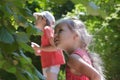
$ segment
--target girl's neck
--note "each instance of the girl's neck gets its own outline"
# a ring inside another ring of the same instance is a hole
[[[70,49],[66,49],[67,54],[69,55],[73,53],[76,49],[79,49],[77,48],[68,48]]]
[[[77,48],[69,49],[66,50],[67,54],[70,55],[74,53],[75,51],[80,49],[81,50],[87,51],[86,50],[88,49],[84,48],[78,47]]]
[[[41,29],[43,32],[44,28],[44,27],[42,27]]]
[[[44,30],[44,26],[38,28],[42,31]]]

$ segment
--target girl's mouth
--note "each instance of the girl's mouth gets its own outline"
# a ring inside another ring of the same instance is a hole
[[[54,41],[56,46],[59,42],[59,41],[60,40],[56,39]]]

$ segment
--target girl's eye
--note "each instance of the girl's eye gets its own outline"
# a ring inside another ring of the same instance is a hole
[[[60,33],[64,30],[60,29],[59,32]]]
[[[56,34],[60,34],[63,30],[64,29],[58,29],[60,30],[55,30],[54,34],[55,33]]]
[[[37,19],[37,21],[40,21],[44,18],[40,16],[39,16]]]

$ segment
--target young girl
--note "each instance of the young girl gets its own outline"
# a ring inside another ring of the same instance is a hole
[[[57,80],[57,76],[59,72],[60,68],[60,65],[63,64],[64,64],[64,59],[62,51],[56,48],[54,44],[54,32],[52,28],[52,26],[53,26],[55,22],[55,18],[54,17],[50,12],[46,11],[45,11],[41,13],[37,12],[36,11],[33,15],[36,19],[35,26],[39,29],[43,31],[43,35],[41,37],[41,47],[39,47],[39,45],[35,43],[32,42],[32,45],[31,45],[35,51],[35,54],[39,56],[41,56],[41,60],[43,71],[44,76],[45,74],[46,80]]]
[[[55,45],[60,48],[64,50],[64,52],[65,50],[68,56],[67,59],[66,76],[66,80],[104,80],[104,78],[101,70],[102,68],[102,67],[98,65],[99,63],[97,64],[98,66],[95,65],[93,59],[89,53],[88,54],[87,48],[91,40],[91,35],[89,35],[86,29],[84,24],[80,20],[74,19],[70,19],[71,18],[67,19],[64,19],[60,20],[57,24],[56,22],[55,29]]]

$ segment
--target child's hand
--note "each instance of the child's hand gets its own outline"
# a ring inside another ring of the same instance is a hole
[[[35,53],[36,56],[40,56],[40,51],[41,53],[40,46],[39,45],[33,42],[31,42],[31,47],[34,49]]]
[[[39,45],[33,42],[31,42],[31,47],[41,47]]]

